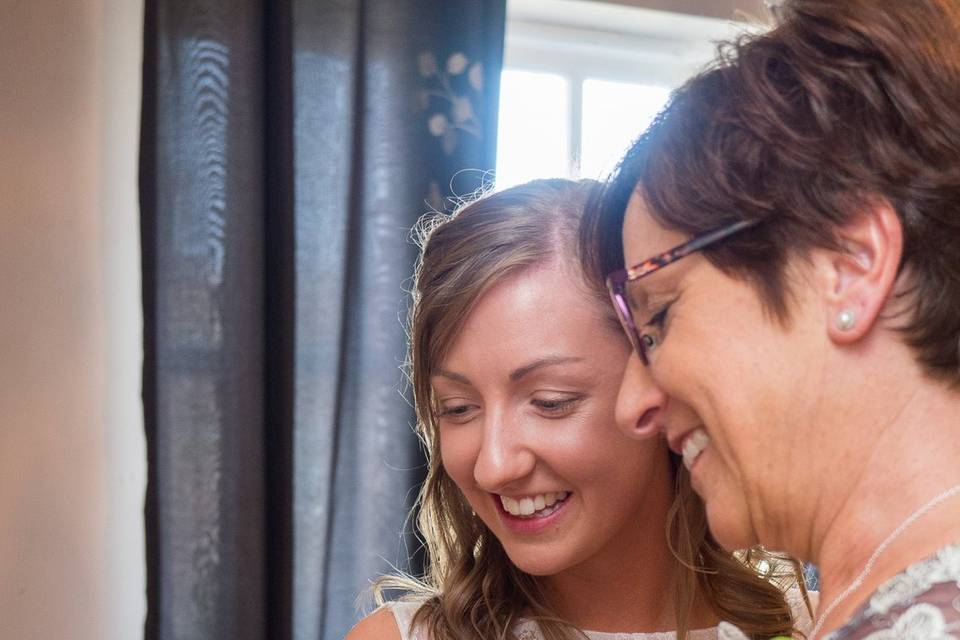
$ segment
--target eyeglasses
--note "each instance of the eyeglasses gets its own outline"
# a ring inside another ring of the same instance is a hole
[[[606,285],[620,322],[644,366],[649,364],[648,351],[656,346],[652,336],[640,334],[633,313],[627,289],[627,285],[685,257],[727,238],[739,232],[757,225],[762,220],[744,220],[709,231],[690,240],[629,268],[615,271],[609,274],[606,279]]]

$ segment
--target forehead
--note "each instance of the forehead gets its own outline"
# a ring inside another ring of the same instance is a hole
[[[622,232],[625,263],[627,267],[634,265],[666,251],[687,240],[687,236],[679,231],[664,227],[651,216],[642,193],[639,189],[634,192],[629,201],[625,214]]]
[[[610,331],[614,343],[618,335],[610,325],[608,308],[602,301],[588,294],[575,280],[576,274],[555,263],[547,266],[526,269],[506,277],[494,285],[480,297],[455,337],[442,368],[467,368],[479,363],[494,364],[504,367],[512,367],[544,354],[558,354],[588,357],[593,355],[598,335]]]

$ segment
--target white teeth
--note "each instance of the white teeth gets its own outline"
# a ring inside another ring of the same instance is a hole
[[[710,443],[710,438],[706,432],[702,429],[697,429],[686,438],[683,445],[682,452],[684,465],[689,470],[695,461],[702,452]]]
[[[514,516],[523,517],[544,517],[552,513],[558,508],[560,503],[569,496],[569,492],[553,492],[516,499],[505,496],[499,496],[504,510]]]
[[[691,434],[691,438],[694,442],[701,450],[707,446],[710,442],[710,438],[706,432],[702,429],[698,429]]]

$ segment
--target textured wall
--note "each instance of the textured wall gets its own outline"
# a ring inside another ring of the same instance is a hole
[[[0,5],[0,291],[0,576],[0,622],[3,638],[137,638],[143,610],[142,526],[140,522],[144,474],[139,409],[139,316],[135,178],[137,105],[139,88],[140,8],[133,2],[32,0]]]

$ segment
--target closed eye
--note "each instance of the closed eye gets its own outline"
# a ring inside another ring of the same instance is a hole
[[[549,417],[562,417],[568,414],[583,400],[583,396],[572,396],[563,398],[541,398],[532,400],[532,404]]]
[[[650,319],[645,324],[645,326],[650,326],[656,328],[663,328],[666,323],[669,311],[673,303],[671,302],[652,315]]]
[[[441,406],[438,414],[440,418],[445,418],[456,422],[468,420],[477,407],[471,404],[452,404],[447,406]]]

